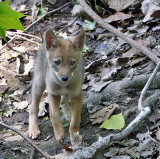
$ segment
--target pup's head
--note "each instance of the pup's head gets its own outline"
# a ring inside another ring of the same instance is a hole
[[[50,29],[45,32],[44,37],[45,46],[47,51],[47,56],[49,63],[50,66],[54,73],[57,77],[60,82],[64,83],[68,83],[68,82],[74,75],[74,73],[79,66],[80,65],[81,53],[82,50],[84,46],[85,33],[83,30],[75,37],[71,39],[66,40],[57,38],[56,36],[51,29]]]

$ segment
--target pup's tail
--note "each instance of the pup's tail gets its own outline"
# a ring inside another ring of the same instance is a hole
[[[24,95],[30,90],[32,86],[32,82],[31,81],[27,87],[26,87],[22,93],[22,95]]]

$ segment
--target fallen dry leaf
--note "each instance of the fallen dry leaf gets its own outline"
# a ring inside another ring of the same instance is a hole
[[[159,129],[156,133],[156,137],[160,142],[160,131]]]
[[[20,46],[18,47],[14,47],[12,48],[18,52],[24,53],[25,52],[27,48],[24,47],[24,46]]]
[[[115,58],[110,60],[110,65],[115,66],[123,66],[127,64],[129,60],[127,57],[118,57],[120,58]]]
[[[143,20],[143,22],[146,22],[152,19],[154,18],[152,17],[156,18],[159,18],[160,17],[159,12],[160,14],[160,8],[158,4],[157,5],[156,0],[151,1],[145,0],[142,2],[142,6],[141,9],[143,13],[145,16]]]
[[[3,78],[1,79],[0,77],[0,85],[4,85],[7,86],[7,80]]]
[[[61,142],[59,142],[63,149],[65,149],[67,151],[72,152],[73,151],[68,145]]]
[[[112,79],[112,75],[118,74],[117,73],[120,69],[121,71],[121,68],[123,67],[119,66],[115,68],[112,69],[114,70],[112,70],[107,74],[103,77],[102,78],[103,81],[107,81]]]
[[[149,134],[149,132],[145,132],[147,133],[138,133],[136,137],[137,138],[141,141],[142,141],[148,138]]]
[[[137,146],[137,150],[140,152],[143,151],[147,149],[150,150],[153,146],[154,143],[152,139],[150,138],[148,138],[146,139],[141,142],[140,143],[138,147]]]
[[[28,61],[30,62],[25,65],[25,70],[24,74],[26,75],[30,74],[28,73],[33,70],[34,60],[35,59],[31,59]]]
[[[159,109],[155,109],[151,115],[149,117],[149,121],[154,123],[154,125],[157,121],[158,120],[160,119],[160,114]]]
[[[116,10],[117,12],[120,11],[121,11],[127,8],[135,2],[138,0],[108,0],[109,7]]]
[[[28,101],[24,101],[20,102],[13,102],[13,103],[15,107],[16,108],[20,110],[22,110],[28,107],[29,104]]]
[[[151,17],[158,18],[160,18],[160,6],[159,9],[158,9],[151,14]]]
[[[115,104],[111,104],[111,105],[104,108],[92,115],[90,115],[90,120],[92,123],[93,124],[100,123],[108,119],[112,114],[115,110],[115,109],[119,108],[119,105],[114,103]]]
[[[111,80],[112,81],[102,82],[103,81],[97,82],[97,84],[90,89],[96,92],[99,92],[113,81]]]
[[[39,107],[38,117],[41,117],[47,114],[48,112],[48,110],[46,108],[47,102],[48,104],[47,98],[44,99],[40,102]]]
[[[117,14],[112,15],[105,19],[103,20],[108,23],[109,23],[117,21],[122,20],[122,21],[128,19],[132,17],[132,15],[127,14],[120,12],[115,13]]]
[[[131,60],[127,63],[131,66],[133,66],[141,62],[147,58],[145,57],[140,57],[136,58],[132,60]]]

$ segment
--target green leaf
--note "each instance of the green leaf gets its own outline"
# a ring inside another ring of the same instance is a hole
[[[61,120],[63,127],[65,127],[69,125],[68,121],[66,119],[64,114],[62,110],[59,110],[59,112]]]
[[[47,116],[46,115],[45,120],[48,120],[50,118]]]
[[[90,52],[90,48],[89,48],[85,46],[84,47],[82,51],[82,53],[87,54]]]
[[[91,22],[87,20],[85,20],[85,25],[84,23],[83,28],[90,31],[95,29],[96,27],[96,23],[97,25],[96,21],[92,22]]]
[[[20,18],[26,15],[24,15],[11,9],[9,6],[9,1],[3,1],[5,2],[0,2],[0,36],[5,40],[6,40],[5,31],[9,29],[15,29],[25,31],[23,27],[20,22],[19,18]]]
[[[47,11],[41,6],[39,10],[38,16],[39,18],[43,16]]]
[[[113,115],[103,123],[100,127],[101,128],[110,129],[114,129],[114,130],[118,129],[122,129],[125,125],[125,123],[122,113],[115,115]]]

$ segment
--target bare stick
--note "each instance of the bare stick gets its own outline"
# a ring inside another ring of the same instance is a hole
[[[35,38],[39,40],[40,41],[42,41],[42,39],[37,36],[28,34],[27,33],[19,32],[6,31],[7,34],[14,35],[22,35]]]
[[[133,132],[138,125],[150,112],[151,111],[149,107],[145,107],[136,118],[121,132],[117,134],[111,134],[105,137],[100,137],[98,141],[92,144],[91,146],[87,147],[83,147],[79,150],[75,151],[71,157],[68,159],[73,159],[82,158],[84,159],[95,158],[98,152],[101,151],[106,148],[110,146],[113,142],[122,140],[123,139],[129,135],[129,134]]]
[[[20,35],[16,35],[16,37],[18,37],[27,41],[28,41],[32,43],[36,43],[36,41],[31,40],[27,38]],[[12,38],[10,35],[6,34],[7,37]]]
[[[21,136],[33,146],[37,151],[41,153],[41,155],[48,159],[52,158],[51,157],[48,153],[43,151],[31,141],[32,140],[28,138],[28,137],[18,130],[12,127],[11,127],[0,121],[0,125],[1,125],[6,128],[11,129],[13,131],[17,133]]]
[[[69,2],[64,5],[58,8],[51,11],[47,12],[40,18],[35,21],[24,30],[28,30],[34,25],[40,21],[45,17],[50,14],[56,13],[56,12],[69,5],[73,3]]]
[[[0,70],[1,70],[7,74],[10,75],[12,75],[14,78],[17,74],[16,73],[10,70],[5,67],[4,68],[1,64],[0,66]]]
[[[14,37],[10,39],[7,43],[0,48],[0,51],[6,46],[13,41],[16,37],[15,35]]]
[[[160,61],[155,68],[152,74],[144,87],[141,93],[138,103],[138,110],[140,111],[144,108],[143,105],[143,101],[145,96],[148,89],[151,84],[151,83],[156,75],[160,67]]]
[[[139,44],[132,39],[126,36],[126,35],[115,28],[107,23],[103,21],[103,19],[94,12],[91,8],[85,1],[86,0],[78,0],[80,4],[88,15],[92,17],[97,23],[101,25],[101,26],[122,39],[127,42],[135,48],[141,51],[153,61],[154,61],[157,65],[160,60],[157,56],[156,56],[150,51],[145,47]]]

